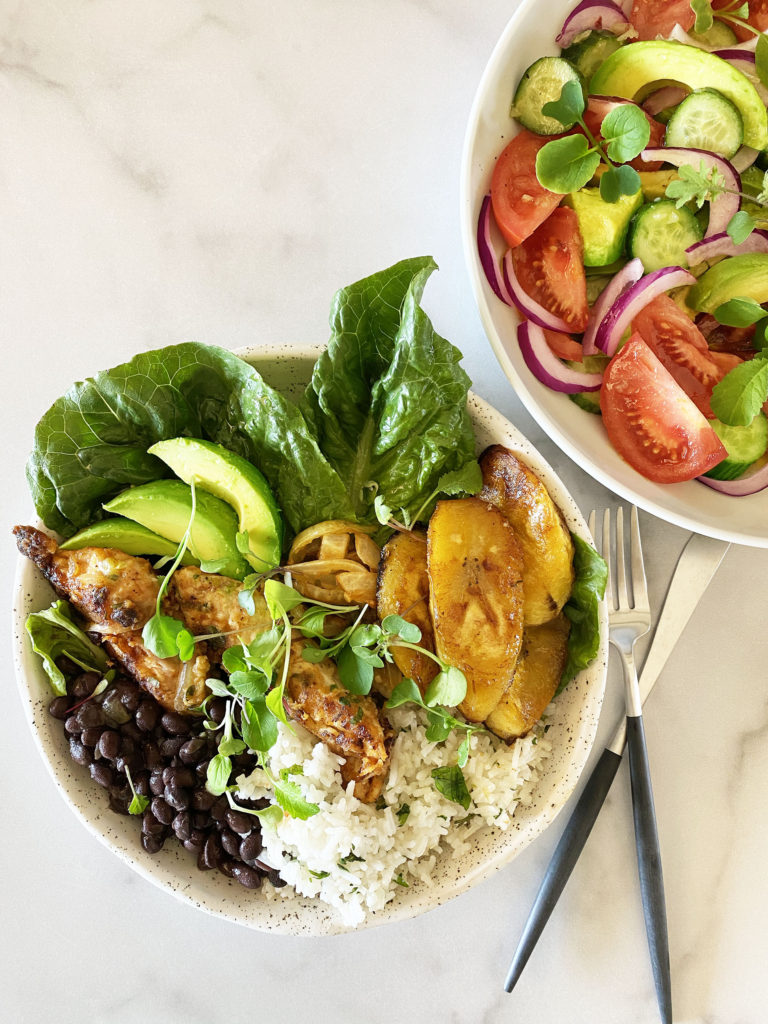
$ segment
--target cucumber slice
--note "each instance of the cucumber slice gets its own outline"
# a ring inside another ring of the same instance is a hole
[[[727,24],[720,20],[714,20],[712,26],[705,32],[701,33],[697,33],[693,30],[688,33],[693,40],[702,44],[712,50],[722,49],[732,47],[738,43],[738,39],[735,32]]]
[[[576,81],[584,88],[583,78],[573,64],[566,60],[558,57],[542,57],[533,63],[525,72],[516,90],[510,116],[517,118],[524,127],[535,133],[542,135],[554,135],[572,127],[575,122],[565,125],[556,119],[542,115],[542,107],[549,102],[558,100],[565,84],[570,81]]]
[[[610,359],[606,356],[598,354],[594,356],[586,356],[582,362],[570,361],[564,361],[566,366],[580,372],[588,373],[603,372]],[[601,415],[600,398],[600,391],[572,393],[567,396],[581,409],[593,414]]]
[[[726,480],[735,479],[743,474],[750,466],[764,455],[768,449],[768,419],[763,412],[759,412],[748,426],[730,426],[717,419],[708,420],[710,425],[723,443],[728,453],[727,457],[706,474],[713,479]]]
[[[587,82],[602,63],[606,59],[622,45],[616,37],[610,33],[601,31],[590,31],[586,37],[572,44],[561,52],[561,56],[572,63],[583,76]]]
[[[743,122],[740,112],[728,98],[713,89],[702,89],[692,93],[680,103],[668,122],[665,143],[669,147],[696,148],[713,152],[726,158],[732,157],[742,145],[744,136]]]
[[[580,393],[570,393],[568,396],[570,400],[580,408],[587,412],[598,415],[602,415],[599,398],[600,392],[584,392]]]
[[[703,238],[703,229],[692,212],[686,208],[677,209],[673,201],[662,200],[643,206],[634,217],[629,229],[629,251],[632,257],[640,258],[647,273],[669,266],[688,267],[688,261],[685,249]]]

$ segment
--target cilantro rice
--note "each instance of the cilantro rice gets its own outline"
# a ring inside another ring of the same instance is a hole
[[[285,816],[276,829],[264,824],[262,860],[276,868],[288,886],[269,892],[274,900],[295,892],[335,907],[346,926],[360,925],[369,911],[380,910],[406,886],[429,886],[435,864],[441,853],[462,853],[471,835],[488,826],[506,831],[518,804],[528,805],[543,762],[551,752],[541,726],[510,747],[487,732],[472,735],[469,759],[463,771],[472,800],[468,810],[439,794],[431,777],[432,768],[456,763],[461,736],[454,732],[444,743],[431,743],[425,739],[426,715],[420,708],[402,707],[387,712],[396,733],[388,779],[378,805],[365,805],[353,796],[353,781],[344,790],[338,770],[343,760],[297,724],[290,731],[281,725],[277,742],[269,753],[272,773],[290,769],[289,778],[298,784],[305,799],[320,806],[320,812],[304,821]],[[262,770],[238,778],[239,796],[254,799],[271,796]]]

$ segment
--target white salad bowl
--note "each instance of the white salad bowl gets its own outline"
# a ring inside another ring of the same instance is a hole
[[[200,872],[195,858],[177,843],[169,843],[156,855],[148,855],[139,844],[139,821],[109,811],[106,793],[91,780],[87,770],[71,761],[62,723],[51,717],[47,710],[52,694],[38,657],[33,653],[24,628],[28,613],[49,606],[53,591],[30,560],[19,557],[13,614],[16,675],[26,713],[41,755],[61,795],[92,834],[145,879],[194,906],[252,929],[298,935],[321,935],[349,931],[332,908],[296,895],[268,899],[262,891],[249,891],[215,871]],[[403,888],[383,910],[369,914],[361,928],[411,917],[433,908],[462,893],[510,861],[551,823],[576,786],[594,741],[604,691],[607,659],[607,619],[604,604],[601,609],[600,646],[596,660],[558,696],[546,738],[551,741],[552,755],[545,760],[531,805],[517,810],[511,828],[505,832],[486,830],[477,833],[468,852],[459,857],[442,856],[438,861],[431,887]],[[576,504],[546,461],[507,420],[480,398],[470,394],[469,406],[475,430],[478,452],[493,442],[515,449],[545,483],[572,531],[589,540],[589,530]],[[297,393],[307,380],[320,347],[267,346],[239,350],[237,354],[256,367],[269,383],[285,393]]]
[[[488,192],[495,159],[519,129],[509,112],[515,87],[527,67],[539,56],[559,53],[554,40],[576,0],[553,0],[545,5],[535,0],[522,0],[496,45],[484,71],[472,107],[465,138],[461,174],[461,223],[465,258],[484,329],[502,369],[529,412],[567,455],[606,487],[658,517],[692,531],[746,545],[768,548],[768,490],[743,498],[725,496],[695,481],[665,486],[649,481],[629,466],[611,446],[600,417],[576,407],[565,395],[556,393],[537,380],[525,364],[517,340],[518,313],[498,299],[487,282],[477,250],[477,227],[482,200]]]

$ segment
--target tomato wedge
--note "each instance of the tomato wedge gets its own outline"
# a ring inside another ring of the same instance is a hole
[[[749,0],[749,14],[747,19],[752,26],[762,31],[768,30],[768,0]],[[754,38],[754,34],[736,24],[728,22],[740,41],[746,41]],[[733,0],[714,0],[712,7],[716,10],[733,5]]]
[[[601,128],[604,119],[610,111],[619,106],[629,103],[613,97],[593,96],[588,99],[588,104],[583,116],[586,126],[595,137],[602,139]],[[666,132],[666,127],[646,113],[642,111],[649,123],[650,133],[648,147],[662,147]],[[645,162],[638,157],[630,161],[630,165],[639,171],[651,171],[660,170],[663,165],[662,161]]]
[[[726,457],[726,449],[701,413],[639,335],[635,333],[613,358],[606,369],[600,394],[601,409],[607,433],[616,451],[636,470],[650,480],[659,483],[674,483],[692,479],[706,472]]]
[[[520,284],[528,295],[549,311],[563,319],[574,333],[581,333],[586,329],[589,313],[586,291],[586,280],[583,259],[583,244],[575,211],[568,207],[559,207],[520,245],[512,249],[513,266]]]
[[[636,29],[640,40],[652,40],[658,36],[668,37],[676,23],[688,32],[694,27],[695,15],[688,0],[634,0],[630,16],[631,25]]]
[[[550,349],[558,358],[574,362],[582,362],[584,358],[582,344],[568,335],[548,330],[544,330],[545,339]]]
[[[553,137],[539,136],[522,129],[506,147],[497,159],[491,181],[491,198],[494,217],[502,234],[510,246],[517,246],[534,232],[559,204],[563,196],[545,189],[536,178],[535,163],[538,152]]]

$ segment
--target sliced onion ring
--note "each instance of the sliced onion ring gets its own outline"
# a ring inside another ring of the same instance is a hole
[[[680,86],[664,86],[649,95],[642,104],[643,109],[651,116],[654,116],[663,110],[678,105],[688,95],[688,91]]]
[[[622,8],[610,0],[582,0],[569,15],[556,39],[556,43],[562,48],[568,47],[580,34],[592,30],[601,30],[610,32],[615,35],[620,35],[630,28],[627,17]]]
[[[733,47],[714,51],[714,55],[726,61],[747,77],[755,88],[763,103],[768,103],[768,91],[757,76],[755,53],[743,48]]]
[[[595,343],[598,349],[610,356],[614,354],[623,335],[636,315],[655,298],[673,288],[696,283],[696,279],[691,273],[680,267],[666,267],[646,275],[619,295],[602,319],[597,329]]]
[[[691,265],[718,257],[748,254],[753,253],[768,253],[768,231],[759,229],[753,231],[744,242],[736,245],[727,233],[723,232],[705,239],[690,246],[686,251],[689,256]]]
[[[741,181],[738,172],[728,160],[709,151],[691,148],[655,147],[644,150],[640,155],[642,160],[646,162],[664,161],[678,167],[687,165],[697,168],[703,163],[707,173],[715,166],[725,179],[725,185],[730,191],[717,196],[710,204],[710,216],[705,238],[723,232],[740,206]]]
[[[543,330],[537,324],[524,320],[518,327],[517,336],[523,358],[526,364],[536,378],[551,389],[563,393],[574,393],[599,390],[602,383],[602,373],[585,373],[569,368],[554,355],[547,343]]]
[[[756,493],[768,487],[768,462],[750,474],[733,480],[719,480],[704,476],[696,477],[698,481],[719,492],[731,496],[743,497]]]
[[[503,269],[504,283],[515,306],[532,322],[542,328],[562,333],[569,334],[571,329],[564,319],[553,314],[529,296],[522,287],[515,274],[511,250],[507,250],[503,260]]]
[[[614,303],[624,291],[640,279],[643,275],[643,266],[640,258],[635,258],[627,263],[612,279],[598,297],[590,313],[590,317],[583,338],[583,352],[585,356],[597,354],[598,350],[595,341],[596,334],[603,318]]]
[[[494,249],[491,237],[491,216],[492,210],[490,193],[484,197],[482,204],[478,222],[477,235],[477,244],[480,261],[488,281],[495,294],[504,302],[509,305],[514,305],[508,292],[501,273],[499,259]]]
[[[732,164],[739,174],[746,170],[754,164],[759,154],[759,151],[748,146],[742,146],[731,159]]]

